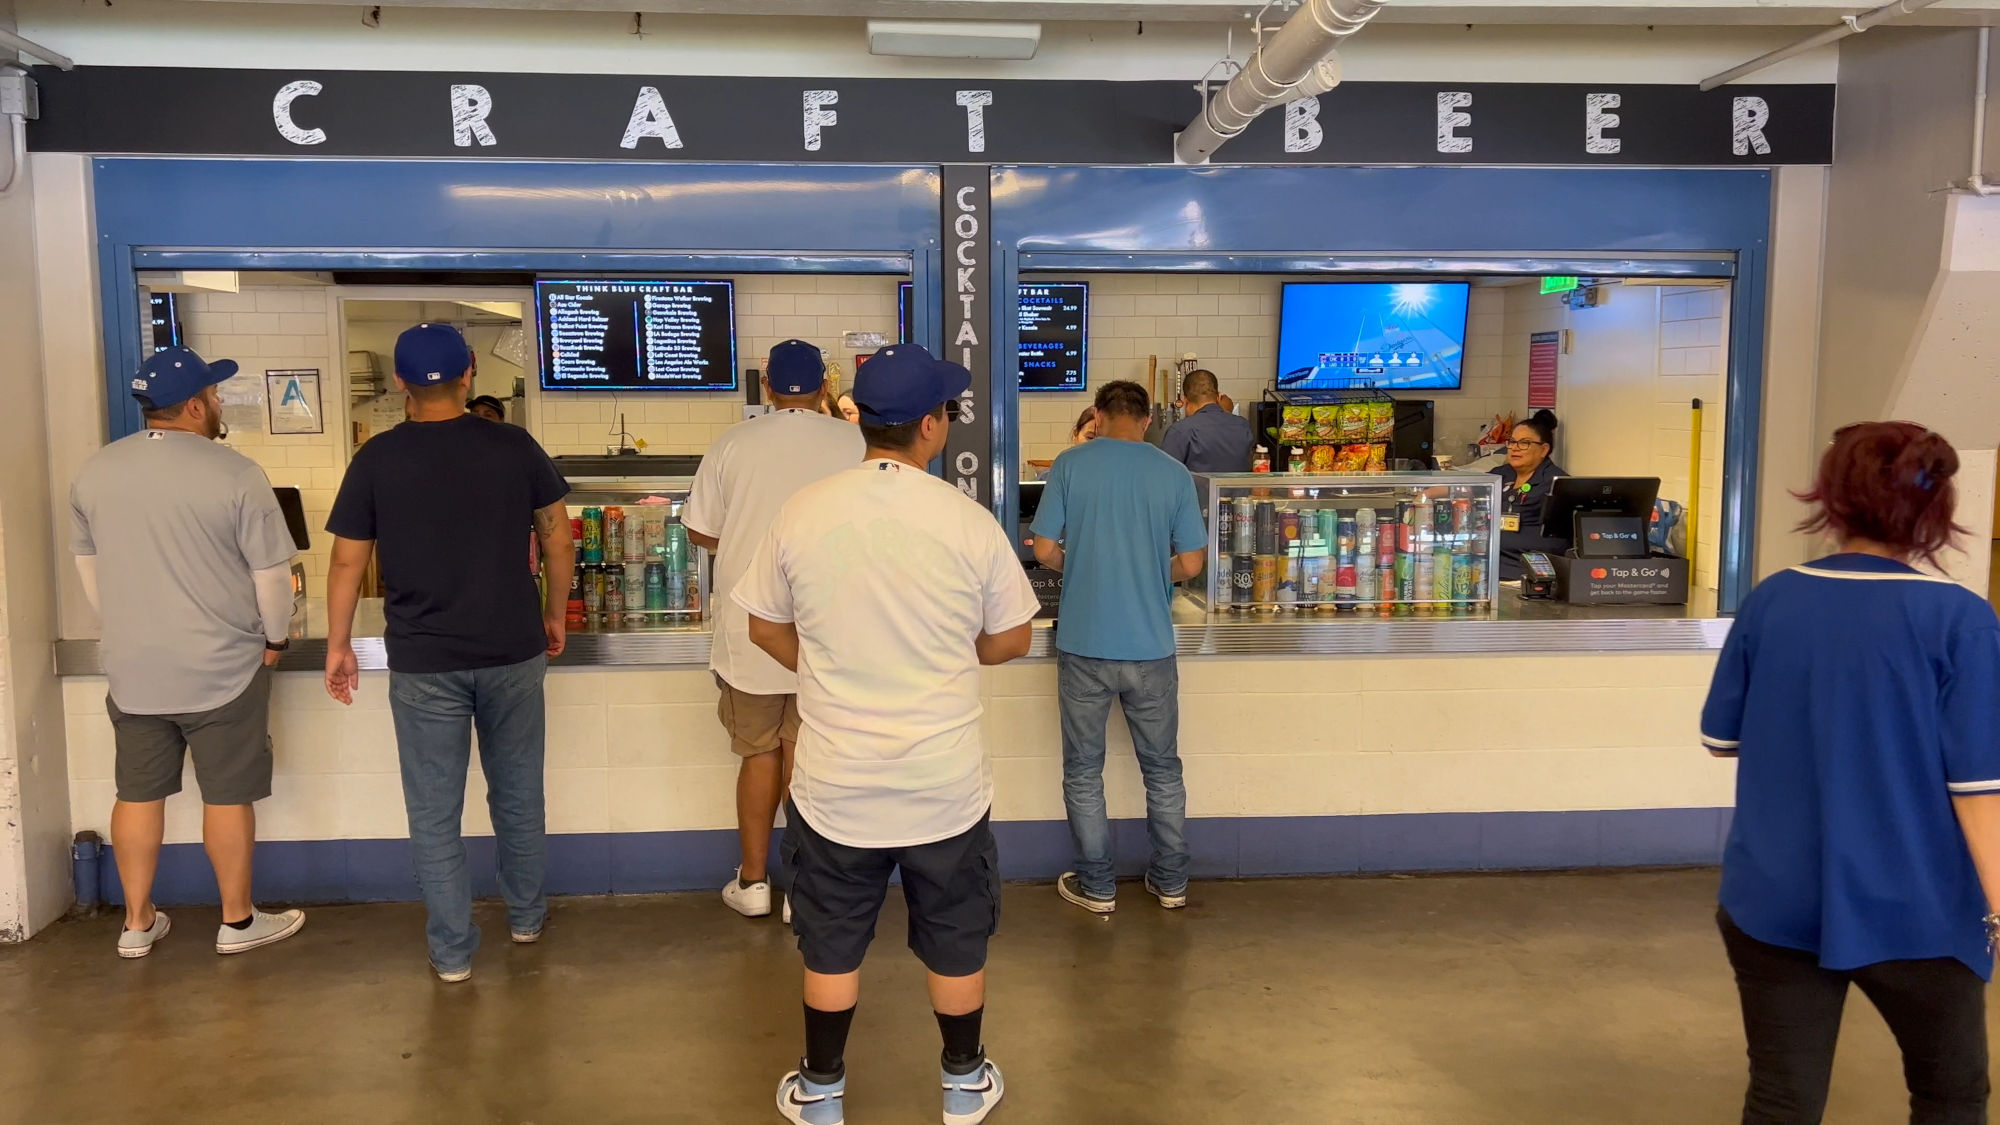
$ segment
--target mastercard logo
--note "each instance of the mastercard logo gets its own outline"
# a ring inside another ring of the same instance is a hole
[[[1604,579],[1608,577],[1608,570],[1604,568],[1593,568],[1590,575],[1594,579]]]
[[[1602,537],[1600,533],[1592,532],[1589,537],[1592,541],[1600,540]]]

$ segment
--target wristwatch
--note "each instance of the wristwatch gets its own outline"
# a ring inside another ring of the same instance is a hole
[[[267,639],[265,646],[266,651],[282,653],[288,650],[291,645],[291,641],[289,637],[280,642],[272,642]]]

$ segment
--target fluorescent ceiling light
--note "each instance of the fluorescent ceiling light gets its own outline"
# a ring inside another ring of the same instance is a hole
[[[969,59],[1026,60],[1034,57],[1038,48],[1041,25],[1036,23],[868,20],[867,27],[870,53],[874,55]]]

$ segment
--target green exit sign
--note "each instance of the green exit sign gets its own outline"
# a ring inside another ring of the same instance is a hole
[[[1568,292],[1578,289],[1581,281],[1577,276],[1545,276],[1540,278],[1540,291],[1543,295]]]

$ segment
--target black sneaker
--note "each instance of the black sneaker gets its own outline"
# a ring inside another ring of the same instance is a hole
[[[1187,891],[1185,885],[1179,893],[1171,893],[1160,890],[1148,876],[1145,880],[1145,889],[1157,899],[1163,908],[1171,910],[1185,908],[1188,901]]]
[[[1116,909],[1115,898],[1099,898],[1087,894],[1084,890],[1079,877],[1075,872],[1066,872],[1060,878],[1057,885],[1059,895],[1066,900],[1096,914],[1110,914]]]

